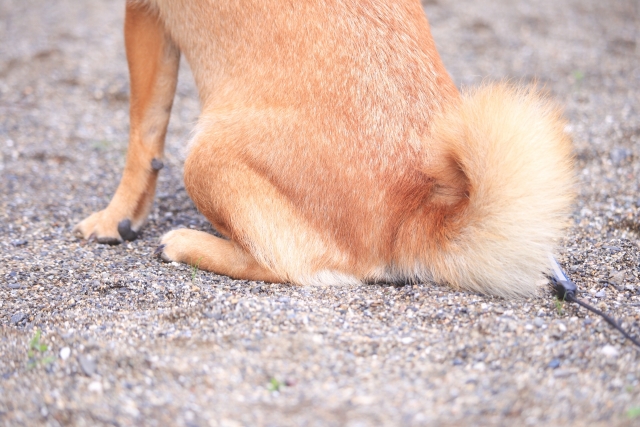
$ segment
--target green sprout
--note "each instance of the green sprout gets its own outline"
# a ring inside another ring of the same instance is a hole
[[[632,419],[640,417],[640,406],[630,408],[627,412],[627,417],[630,419]]]
[[[108,149],[109,149],[112,144],[113,143],[107,140],[95,140],[97,141],[93,141],[92,146],[93,149],[100,151],[104,151]]]
[[[269,391],[274,392],[280,391],[280,390],[283,385],[283,383],[282,383],[275,378],[271,378],[271,379],[267,387]]]
[[[574,70],[572,74],[576,82],[579,83],[584,79],[585,75],[583,71],[579,70]]]
[[[564,312],[564,301],[565,303],[564,297],[561,301],[559,298],[556,298],[555,301],[555,305],[558,316],[562,316]]]
[[[191,265],[191,279],[192,283],[195,282],[199,270],[199,266],[201,259],[202,261],[202,257],[200,257],[197,261],[196,263]]]
[[[38,329],[33,337],[29,342],[28,357],[28,368],[31,369],[39,365],[47,365],[55,360],[54,356],[48,355],[50,356],[43,357],[45,352],[48,350],[48,346],[40,342],[41,336],[41,330]]]

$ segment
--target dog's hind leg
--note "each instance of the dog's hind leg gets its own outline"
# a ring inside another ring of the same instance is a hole
[[[161,257],[166,261],[184,262],[209,271],[239,279],[300,283],[310,282],[322,271],[336,272],[360,276],[352,273],[353,267],[350,257],[333,244],[331,238],[312,224],[304,214],[305,201],[297,201],[273,181],[265,151],[269,152],[278,141],[288,141],[299,136],[285,130],[292,119],[282,113],[267,119],[268,113],[239,109],[238,111],[207,119],[205,112],[185,163],[184,176],[185,187],[198,209],[227,240],[192,230],[175,230],[164,235],[161,241]],[[207,120],[217,123],[208,126]]]
[[[271,282],[278,282],[283,280],[272,272],[258,263],[253,256],[234,241],[220,238],[205,232],[186,229],[179,229],[171,231],[163,236],[161,248],[161,258],[166,261],[180,261],[206,271],[211,271],[237,279]]]
[[[176,261],[237,279],[277,282],[286,280],[286,275],[279,275],[265,265],[275,266],[274,254],[265,247],[278,245],[277,239],[272,233],[277,220],[268,217],[276,217],[284,214],[276,209],[280,203],[274,196],[272,186],[244,165],[215,155],[213,150],[201,147],[193,149],[185,164],[185,185],[196,205],[220,233],[229,238],[228,240],[200,231],[185,229],[174,230],[167,233],[161,238],[160,257],[165,261]],[[271,209],[265,207],[264,198],[271,198]],[[270,238],[275,240],[271,245],[265,240]],[[274,221],[270,224],[264,224],[270,219]],[[261,258],[263,262],[258,262],[256,258]]]
[[[287,211],[271,184],[248,167],[233,154],[222,155],[205,141],[193,147],[185,163],[185,185],[194,203],[220,233],[230,240],[223,239],[201,231],[181,229],[168,232],[161,238],[160,255],[163,260],[181,262],[196,266],[201,269],[238,279],[274,282],[287,281],[290,269],[282,266],[283,260],[274,253],[282,240],[288,233],[279,226],[282,218],[287,216]],[[291,221],[291,225],[294,229],[296,221]]]
[[[162,161],[165,136],[176,86],[180,52],[168,36],[162,23],[150,7],[133,2],[127,2],[125,24],[125,39],[130,78],[131,95],[130,102],[130,138],[125,168],[119,187],[106,209],[92,214],[77,225],[74,230],[79,237],[88,238],[96,238],[98,242],[113,244],[119,243],[123,240],[134,240],[146,220],[152,205],[158,173],[163,165]]]

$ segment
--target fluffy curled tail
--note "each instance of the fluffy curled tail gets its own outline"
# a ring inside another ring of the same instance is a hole
[[[432,278],[460,288],[506,297],[527,296],[536,292],[537,285],[549,269],[548,253],[552,251],[566,224],[573,195],[573,173],[570,138],[564,133],[565,123],[558,109],[533,89],[514,89],[505,83],[480,88],[463,95],[459,103],[446,110],[434,120],[432,130],[432,143],[437,150],[447,152],[467,178],[468,188],[468,203],[459,217],[457,230],[435,254],[431,267]]]

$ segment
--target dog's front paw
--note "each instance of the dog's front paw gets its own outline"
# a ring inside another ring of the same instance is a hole
[[[133,228],[130,220],[120,218],[120,216],[111,214],[107,209],[94,213],[82,221],[74,227],[73,232],[77,237],[89,240],[95,240],[100,243],[115,245],[121,243],[123,240],[130,241],[137,239],[139,233]]]

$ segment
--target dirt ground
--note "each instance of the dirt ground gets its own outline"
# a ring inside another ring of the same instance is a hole
[[[152,255],[160,234],[177,227],[211,230],[185,194],[181,176],[184,146],[200,109],[188,66],[183,63],[167,141],[167,154],[149,224],[138,240],[114,247],[78,241],[70,231],[79,220],[109,203],[123,166],[128,134],[128,79],[122,39],[124,0],[0,0],[0,425],[178,425],[182,426],[415,425],[585,425],[640,426],[640,351],[596,317],[579,308],[555,301],[550,290],[530,299],[513,301],[460,292],[430,283],[402,286],[372,285],[349,288],[305,288],[234,280],[175,264],[163,264]],[[636,0],[431,0],[424,3],[442,59],[460,88],[489,80],[538,81],[565,109],[575,146],[578,198],[558,258],[580,288],[580,296],[620,320],[625,327],[640,335],[640,3]]]

